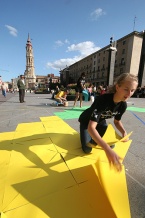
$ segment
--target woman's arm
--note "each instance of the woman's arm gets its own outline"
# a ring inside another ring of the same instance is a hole
[[[120,171],[122,170],[122,166],[120,162],[121,157],[118,156],[110,147],[102,138],[99,134],[97,130],[96,129],[97,123],[93,121],[90,120],[89,123],[88,127],[88,131],[90,135],[97,144],[101,146],[104,150],[108,159],[109,163],[114,165],[117,170]]]
[[[116,127],[120,132],[123,138],[124,137],[128,134],[127,133],[121,121],[122,120],[118,120],[114,119],[114,123]],[[128,139],[124,140],[127,141],[128,141]]]

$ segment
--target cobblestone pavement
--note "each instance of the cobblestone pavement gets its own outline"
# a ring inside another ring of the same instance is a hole
[[[131,218],[145,218],[145,111],[145,98],[131,98],[128,102],[128,109],[124,115],[122,121],[127,131],[128,132],[133,131],[131,138],[133,140],[124,162],[126,170],[127,185],[128,189],[131,212]],[[1,94],[0,99],[0,132],[7,132],[14,131],[16,127],[19,123],[34,122],[40,121],[39,117],[52,116],[56,112],[62,112],[67,108],[61,107],[53,107],[50,105],[53,101],[50,94],[42,94],[26,93],[25,100],[26,102],[20,104],[19,101],[18,93],[7,93],[7,97],[5,99]],[[76,118],[74,119],[68,119],[64,121],[73,128],[79,132],[79,126],[78,119]],[[67,109],[72,108],[74,102],[70,101]],[[88,102],[83,102],[83,106],[88,106],[92,103]],[[107,121],[113,124],[112,120]]]

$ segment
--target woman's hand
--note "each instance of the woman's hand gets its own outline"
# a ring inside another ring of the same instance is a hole
[[[110,166],[113,165],[118,172],[121,172],[122,170],[122,165],[120,161],[122,158],[121,157],[116,154],[118,153],[115,153],[110,147],[105,151],[107,156],[107,157],[109,161]]]
[[[127,142],[129,140],[128,136],[127,138],[120,140],[123,142]],[[127,132],[126,131],[122,134],[122,138],[125,138],[123,137],[127,136]]]

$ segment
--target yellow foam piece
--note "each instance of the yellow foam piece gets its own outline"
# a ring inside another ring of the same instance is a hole
[[[16,132],[7,132],[3,133],[0,133],[0,142],[3,142],[1,141],[5,142],[7,140],[13,140],[15,133]]]
[[[29,133],[31,131],[32,132],[40,130],[39,131],[39,132],[44,130],[43,124],[40,122],[34,122],[32,123],[26,123],[18,124],[17,129],[16,127],[16,132],[28,131],[29,129]]]
[[[101,182],[102,186],[109,201],[113,210],[116,215],[117,218],[126,217],[131,217],[130,212],[130,210],[128,210],[129,206],[129,201],[128,196],[126,183],[125,172],[124,166],[123,165],[123,169],[119,174],[114,170],[110,170],[110,167],[108,163],[104,163],[100,161],[96,165],[98,164],[97,169],[97,170],[99,173],[99,178]]]
[[[39,122],[19,124],[14,132],[1,134],[0,145],[0,204],[1,218],[24,218],[29,217],[34,218],[38,217],[45,218],[53,217],[74,218],[102,217],[115,218],[130,218],[130,212],[127,189],[124,166],[122,172],[118,173],[110,167],[105,153],[99,145],[93,150],[91,154],[87,155],[83,153],[80,144],[79,133],[77,132],[57,116],[41,117]],[[115,143],[115,150],[124,160],[124,158],[131,143],[131,139],[127,142],[122,142],[120,137],[115,131],[112,125],[110,124],[103,138],[111,145]]]
[[[104,135],[103,138],[109,145],[111,145],[115,143],[121,139],[121,138],[117,133],[111,124],[108,124],[108,126],[107,130]]]

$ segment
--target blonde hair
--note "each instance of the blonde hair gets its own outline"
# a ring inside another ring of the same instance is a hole
[[[118,86],[121,86],[125,81],[129,80],[137,82],[138,85],[138,76],[133,74],[128,73],[124,73],[115,78],[113,86],[110,86],[109,89],[109,93],[112,92],[110,93],[115,93],[116,91],[116,86],[118,83]]]

